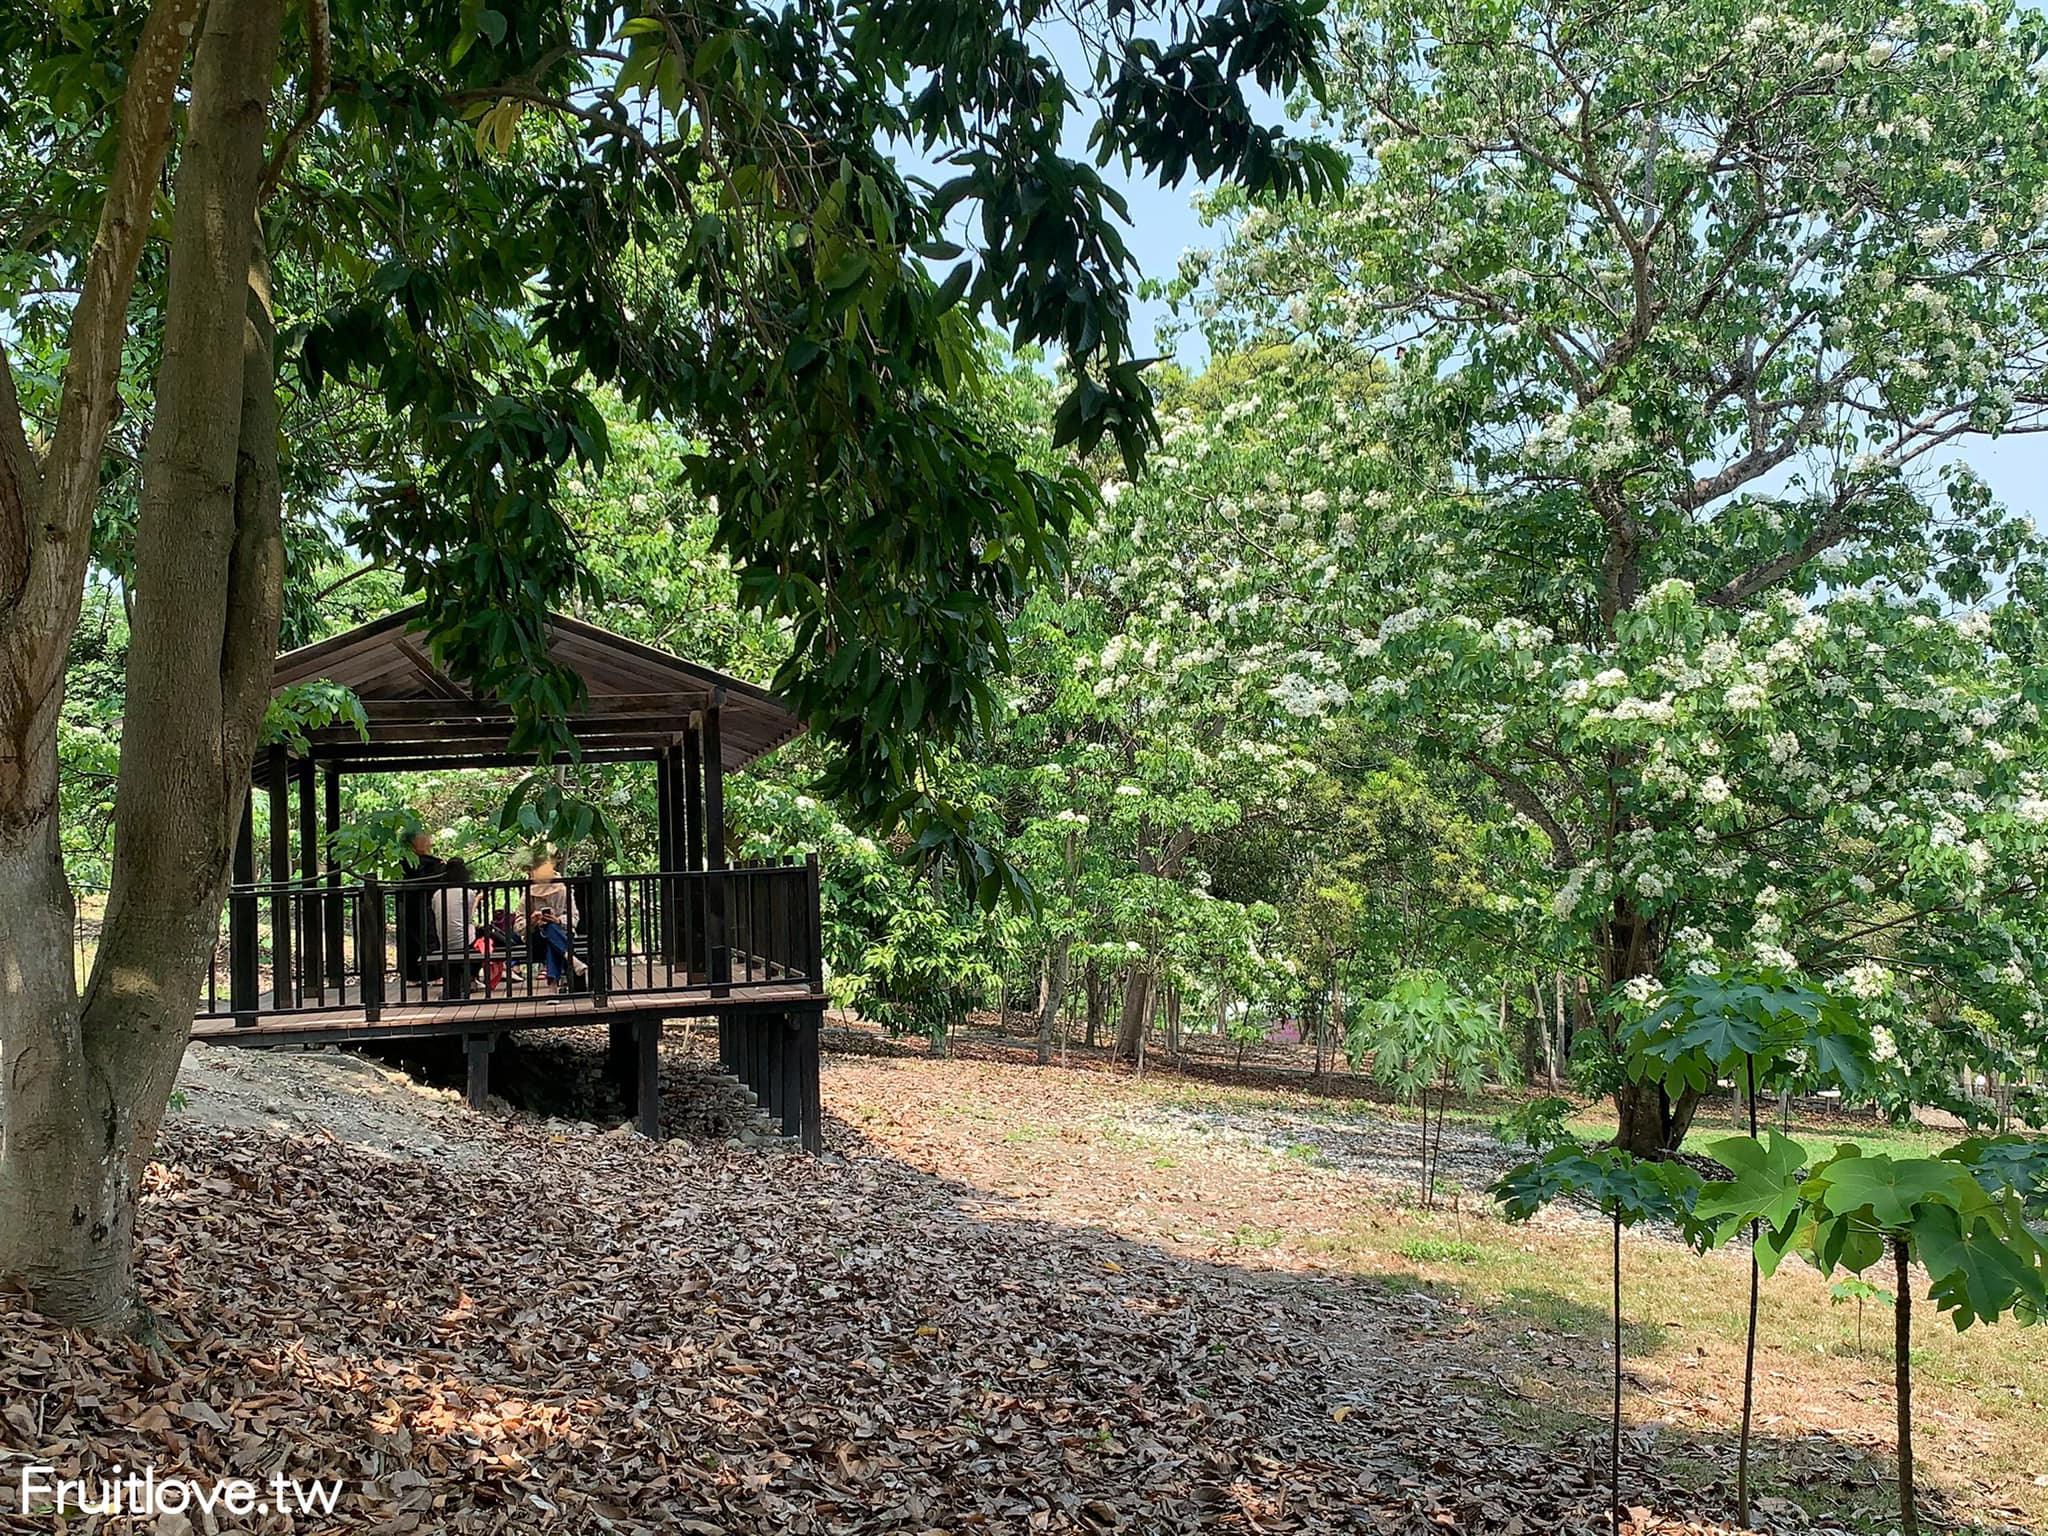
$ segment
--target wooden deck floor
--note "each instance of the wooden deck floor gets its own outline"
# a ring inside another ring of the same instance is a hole
[[[441,999],[438,985],[409,985],[401,1002],[396,977],[387,978],[386,1001],[376,1022],[369,1021],[353,986],[292,1013],[273,1012],[270,993],[260,996],[256,1023],[239,1027],[231,1016],[204,1016],[195,1021],[191,1038],[207,1042],[252,1045],[337,1043],[416,1036],[497,1033],[513,1029],[569,1027],[633,1018],[701,1016],[820,1007],[824,999],[805,981],[735,981],[723,995],[700,978],[677,974],[671,987],[659,976],[651,986],[643,973],[628,979],[622,966],[614,968],[612,993],[601,1003],[587,993],[560,995],[539,986],[528,996],[523,977],[516,978],[513,991],[488,994],[479,986],[467,999]]]

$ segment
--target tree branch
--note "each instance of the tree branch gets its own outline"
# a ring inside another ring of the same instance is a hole
[[[1578,864],[1578,855],[1569,833],[1544,804],[1531,787],[1513,774],[1473,752],[1466,751],[1457,754],[1462,760],[1494,782],[1511,806],[1525,816],[1543,832],[1552,844],[1554,868],[1567,869]]]
[[[77,556],[39,574],[32,559],[27,579],[38,582],[41,598],[62,602],[66,589],[77,589],[98,486],[104,440],[115,414],[129,303],[172,130],[172,114],[201,0],[157,0],[144,24],[122,99],[118,144],[92,249],[87,258],[71,332],[54,429],[47,457],[40,535]]]
[[[331,93],[331,25],[328,0],[306,0],[309,64],[306,98],[303,110],[280,142],[265,168],[259,191],[259,202],[268,199],[294,154],[300,141],[322,114]]]
[[[0,604],[12,605],[28,575],[29,528],[34,504],[40,501],[43,468],[27,437],[11,366],[5,347],[0,345]]]
[[[1825,551],[1853,536],[1859,528],[1856,520],[1843,509],[1852,502],[1838,501],[1836,510],[1797,546],[1755,566],[1701,599],[1706,606],[1733,607],[1740,605]]]

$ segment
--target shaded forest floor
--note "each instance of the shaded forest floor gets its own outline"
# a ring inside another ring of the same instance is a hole
[[[273,1530],[834,1533],[1604,1531],[1604,1233],[1568,1212],[1513,1230],[1477,1213],[1471,1195],[1440,1214],[1410,1208],[1412,1128],[1361,1096],[1030,1067],[1002,1060],[832,1054],[823,1077],[831,1156],[737,1146],[729,1090],[706,1073],[708,1041],[672,1032],[665,1056],[674,1137],[657,1146],[579,1118],[468,1115],[440,1091],[359,1058],[194,1051],[144,1210],[142,1274],[159,1333],[154,1347],[87,1342],[0,1302],[0,1530],[53,1530],[49,1516],[19,1511],[17,1464],[157,1466],[160,1475],[341,1477],[349,1484],[335,1516]],[[1639,1530],[1718,1530],[1728,1511],[1743,1269],[1631,1238],[1624,1491]],[[1889,1529],[1889,1362],[1806,1275],[1789,1273],[1766,1292],[1769,1339],[1760,1368],[1765,1526],[1786,1532]],[[2039,1520],[2048,1497],[2048,1355],[2035,1335],[1927,1325],[1922,1457],[1950,1512],[1989,1530]],[[1507,1154],[1476,1128],[1452,1124],[1457,1179],[1473,1189]],[[595,1040],[551,1042],[543,1078],[597,1065]]]

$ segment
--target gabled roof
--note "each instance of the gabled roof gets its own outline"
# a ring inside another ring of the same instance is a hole
[[[511,716],[504,706],[459,684],[436,665],[419,626],[423,607],[416,605],[278,657],[273,674],[273,694],[292,684],[323,679],[348,688],[361,700],[371,723],[367,742],[349,725],[312,732],[313,757],[371,771],[431,766],[476,766],[532,760],[507,750]],[[570,724],[589,761],[644,760],[678,741],[700,711],[718,706],[723,768],[735,770],[801,734],[804,724],[768,691],[566,615],[550,614],[547,625],[550,658],[581,676],[589,696]]]

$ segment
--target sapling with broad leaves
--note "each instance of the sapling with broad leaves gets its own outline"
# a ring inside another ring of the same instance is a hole
[[[1667,1097],[1688,1093],[1697,1096],[1721,1080],[1742,1083],[1749,1117],[1749,1136],[1715,1144],[1714,1154],[1736,1174],[1732,1184],[1708,1184],[1701,1217],[1709,1220],[1727,1204],[1778,1189],[1799,1170],[1797,1159],[1785,1165],[1780,1137],[1766,1150],[1757,1139],[1758,1089],[1814,1080],[1852,1092],[1865,1082],[1872,1054],[1871,1031],[1846,1001],[1778,967],[1737,974],[1692,973],[1665,989],[1655,985],[1617,994],[1624,1017],[1614,1033],[1623,1069],[1632,1080],[1658,1087]],[[1781,1224],[1792,1211],[1772,1196],[1746,1222],[1752,1245],[1736,1485],[1738,1522],[1747,1527],[1751,1508],[1751,1461],[1756,1346],[1763,1270],[1758,1257],[1766,1215]]]
[[[2012,1313],[2023,1323],[2036,1322],[2048,1307],[2048,1244],[2041,1227],[2048,1210],[2048,1143],[2014,1138],[1966,1141],[1937,1157],[1896,1158],[1844,1144],[1802,1180],[1783,1165],[1804,1160],[1805,1148],[1776,1137],[1778,1176],[1757,1178],[1748,1199],[1726,1198],[1716,1207],[1735,1222],[1790,1207],[1790,1213],[1758,1247],[1760,1260],[1772,1267],[1794,1249],[1828,1276],[1842,1269],[1859,1276],[1889,1258],[1895,1278],[1894,1350],[1901,1525],[1906,1536],[1919,1531],[1912,1434],[1911,1330],[1913,1262],[1926,1270],[1929,1297],[1962,1329]]]
[[[1611,1507],[1617,1531],[1625,1516],[1619,1480],[1623,1341],[1622,1280],[1622,1229],[1653,1221],[1674,1225],[1694,1241],[1701,1235],[1691,1213],[1701,1185],[1698,1176],[1682,1164],[1639,1160],[1626,1151],[1611,1147],[1588,1151],[1572,1145],[1557,1147],[1540,1158],[1512,1169],[1491,1188],[1509,1220],[1525,1221],[1559,1198],[1572,1197],[1592,1203],[1608,1218],[1611,1227],[1612,1387],[1609,1445],[1609,1486]]]
[[[1353,1059],[1368,1049],[1373,1055],[1374,1073],[1405,1102],[1418,1104],[1421,1111],[1421,1201],[1425,1210],[1434,1205],[1445,1114],[1452,1092],[1469,1096],[1479,1091],[1489,1071],[1500,1071],[1507,1057],[1505,1035],[1491,1010],[1458,991],[1446,977],[1433,972],[1417,972],[1402,978],[1363,1012],[1350,1040]],[[1437,1107],[1433,1140],[1430,1116],[1432,1096]]]

